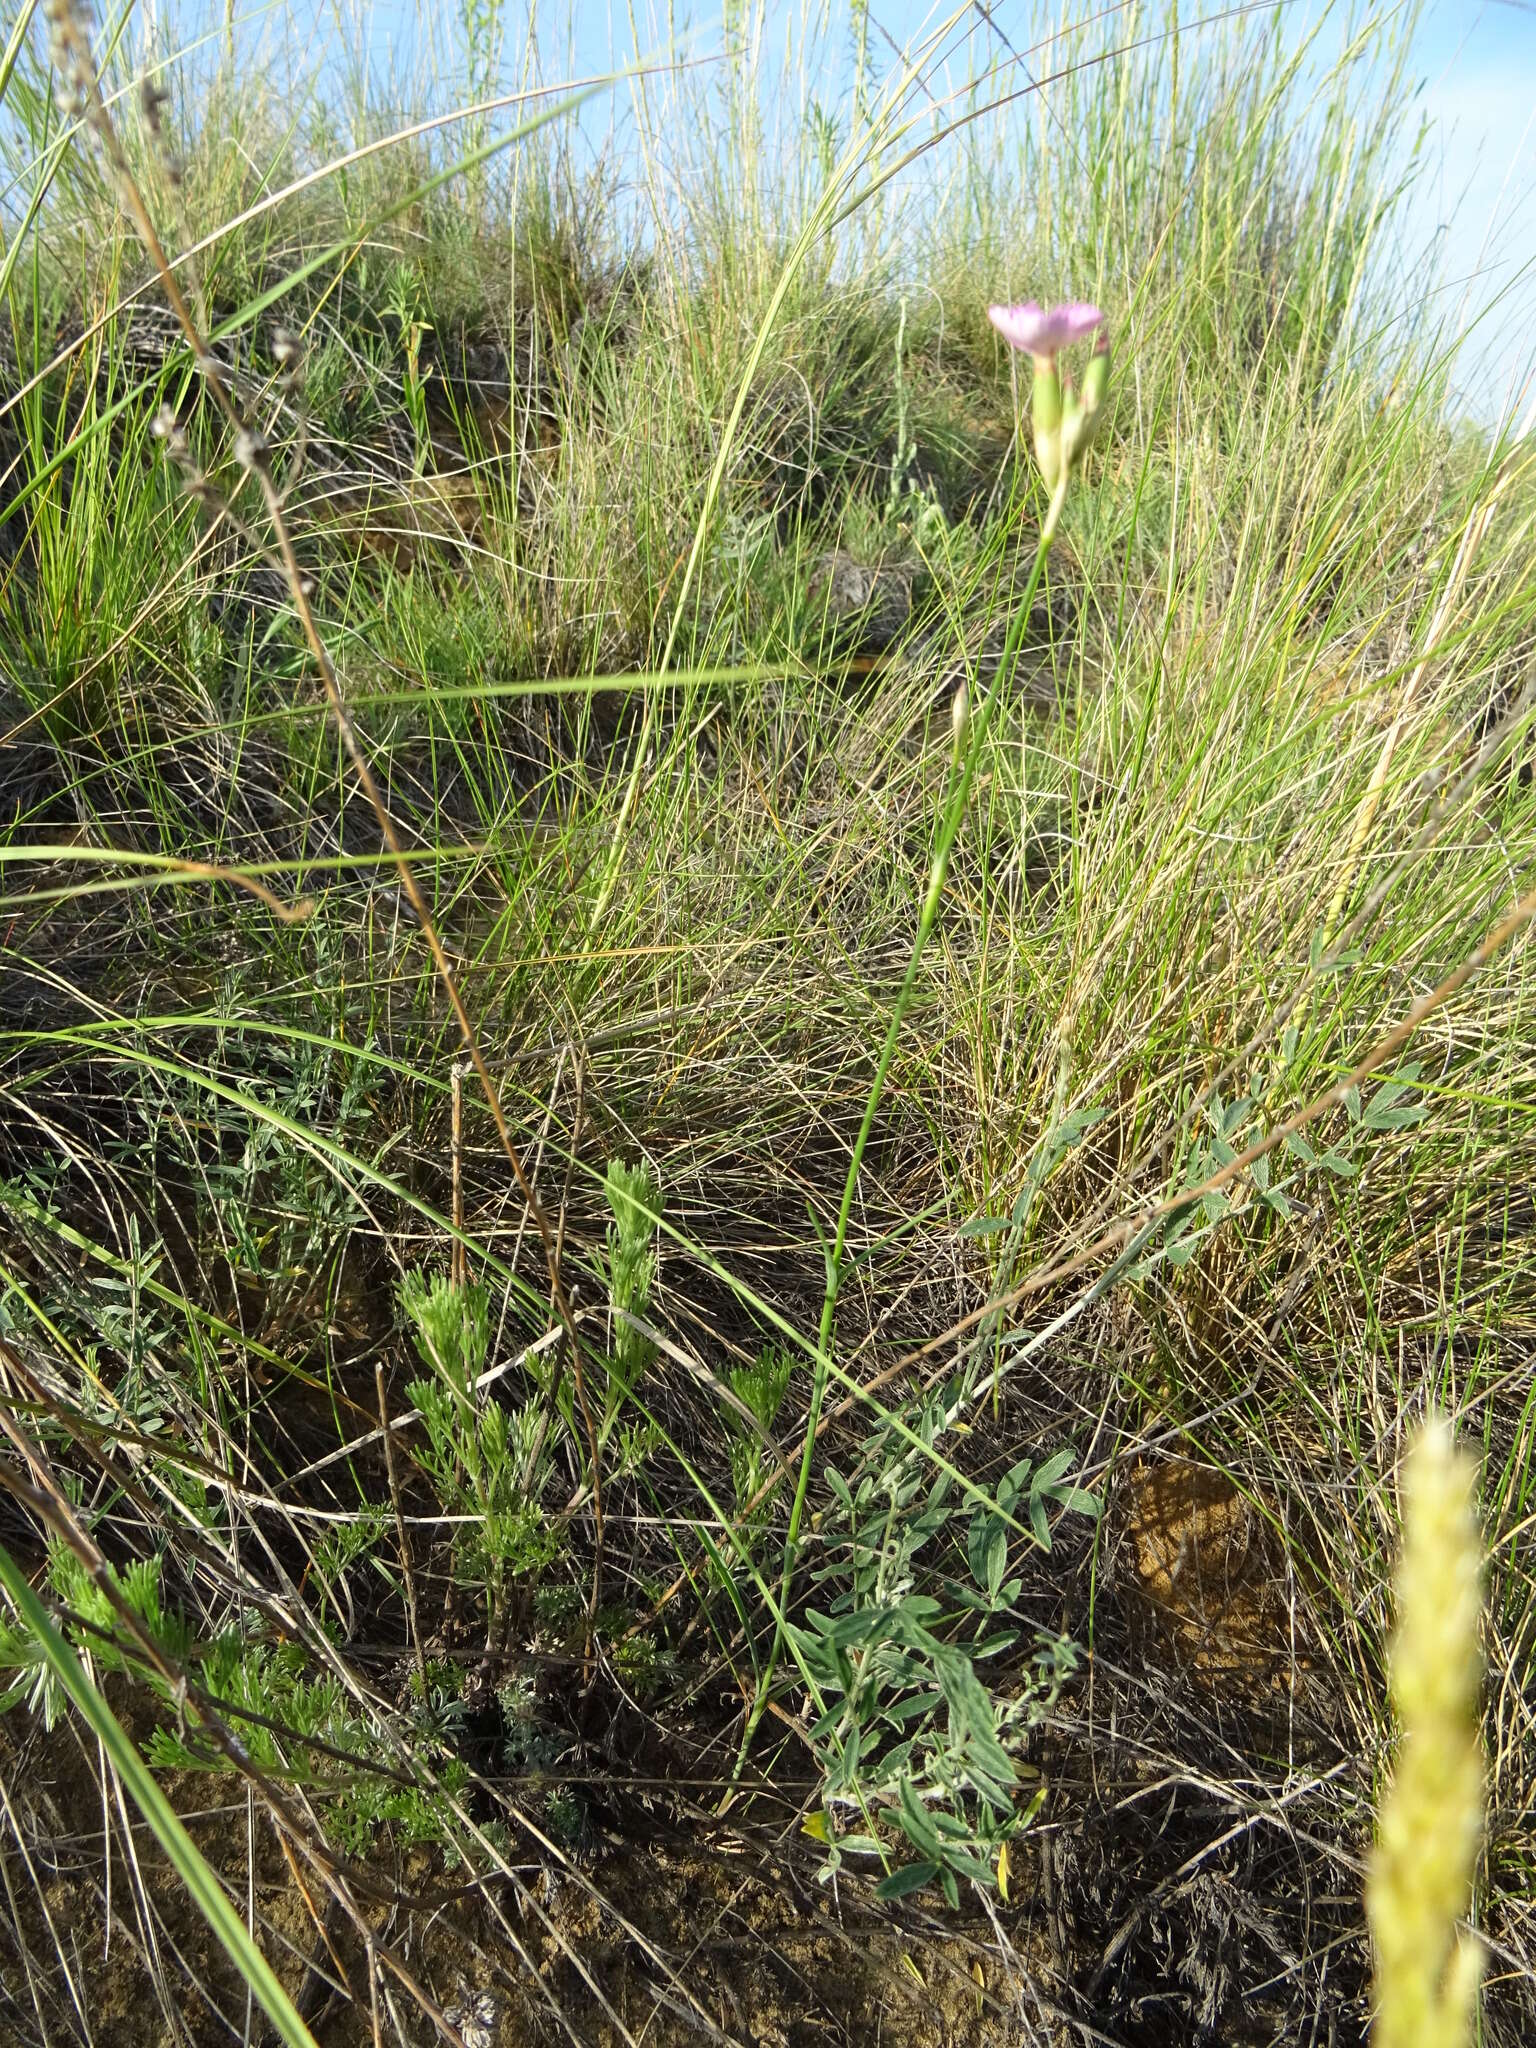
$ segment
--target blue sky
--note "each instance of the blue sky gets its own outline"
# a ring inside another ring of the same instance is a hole
[[[1439,243],[1447,311],[1477,326],[1460,381],[1473,409],[1486,420],[1516,402],[1531,368],[1536,330],[1536,5],[1530,0],[1442,0],[1428,11],[1416,54],[1424,82],[1423,105],[1432,125],[1431,163],[1410,203],[1409,232],[1422,244]]]

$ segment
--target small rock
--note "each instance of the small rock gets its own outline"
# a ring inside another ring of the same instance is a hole
[[[813,606],[832,624],[854,628],[857,645],[870,651],[882,651],[899,637],[911,618],[913,567],[900,561],[863,562],[844,549],[826,552],[817,559],[807,590]]]

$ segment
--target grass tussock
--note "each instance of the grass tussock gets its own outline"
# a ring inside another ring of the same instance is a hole
[[[579,106],[550,73],[478,114],[518,52],[472,8],[462,75],[385,98],[330,58],[290,91],[237,40],[149,53],[97,31],[101,102],[59,102],[41,22],[13,43],[0,108],[8,181],[0,262],[0,1532],[317,2037],[612,2040],[929,2039],[1362,2040],[1370,2003],[1360,1876],[1391,1743],[1385,1676],[1396,1466],[1411,1421],[1436,1404],[1478,1453],[1489,1569],[1488,1822],[1478,1888],[1487,2040],[1529,2038],[1531,1106],[1528,952],[1536,624],[1531,443],[1453,425],[1448,354],[1394,269],[1407,48],[1240,21],[1181,33],[1135,8],[1034,44],[952,29],[896,55],[853,24],[732,16],[718,50],[674,52]],[[119,1776],[14,1598],[0,1634],[1,2000],[20,2037],[116,2040],[258,2024]],[[1034,585],[1045,502],[993,300],[1094,298],[1113,330],[1111,408]],[[957,688],[995,703],[930,941],[907,978],[946,805]],[[123,197],[132,185],[214,364],[200,371]],[[501,1143],[430,952],[437,934],[509,1127]],[[306,609],[411,880],[339,741]]]

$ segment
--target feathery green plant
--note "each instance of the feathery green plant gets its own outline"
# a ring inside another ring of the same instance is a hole
[[[744,1526],[751,1532],[761,1528],[766,1519],[767,1502],[752,1507],[767,1475],[763,1439],[772,1436],[787,1394],[794,1364],[791,1355],[779,1345],[765,1344],[751,1364],[731,1369],[731,1388],[757,1426],[755,1431],[732,1411],[725,1410],[730,1439],[731,1476],[736,1508],[745,1518]]]
[[[655,1344],[631,1319],[647,1314],[658,1267],[657,1233],[661,1212],[658,1184],[646,1165],[631,1167],[616,1159],[609,1164],[603,1190],[613,1219],[608,1226],[606,1275],[614,1324],[607,1419],[610,1423],[657,1353]]]
[[[55,1602],[72,1620],[75,1647],[84,1651],[102,1674],[136,1668],[156,1690],[163,1690],[160,1680],[117,1638],[113,1603],[68,1545],[59,1536],[52,1536],[47,1551],[47,1583]],[[70,1695],[47,1645],[25,1617],[0,1623],[0,1713],[22,1703],[41,1718],[45,1730],[53,1730]],[[161,1594],[161,1558],[139,1558],[113,1579],[117,1593],[174,1658],[190,1647],[190,1632],[181,1616],[163,1605]]]
[[[538,1460],[544,1439],[540,1402],[533,1398],[512,1412],[479,1386],[489,1344],[488,1298],[485,1286],[410,1271],[402,1279],[399,1296],[418,1350],[433,1377],[409,1383],[407,1393],[420,1414],[425,1440],[416,1454],[447,1512],[470,1518],[456,1527],[455,1558],[460,1572],[483,1580],[492,1616],[499,1612],[511,1581],[538,1573],[557,1554],[557,1540],[538,1503]]]

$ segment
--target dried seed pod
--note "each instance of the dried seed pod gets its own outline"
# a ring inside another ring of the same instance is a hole
[[[265,463],[268,453],[268,444],[264,436],[255,428],[247,426],[240,429],[235,438],[233,448],[234,459],[241,468],[249,472],[258,469]]]

